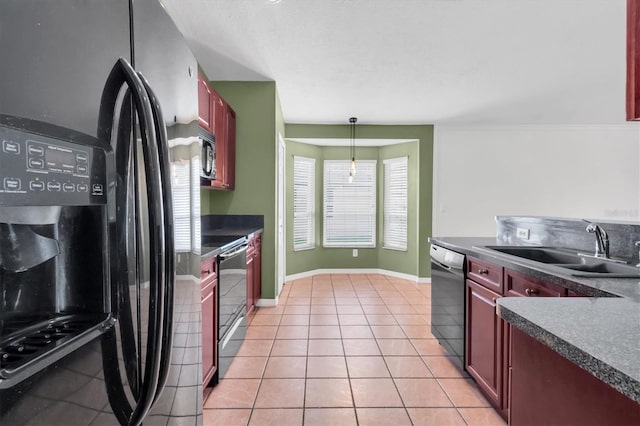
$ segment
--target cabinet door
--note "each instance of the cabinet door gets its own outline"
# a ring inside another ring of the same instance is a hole
[[[627,81],[626,106],[627,120],[640,120],[640,3],[636,0],[627,0]]]
[[[224,187],[231,190],[235,189],[235,170],[236,148],[236,115],[234,110],[227,104],[225,104],[225,141],[226,147],[225,156],[224,179]]]
[[[255,251],[253,265],[254,276],[253,277],[253,286],[255,303],[257,303],[261,296],[261,238],[257,237],[255,241]]]
[[[628,398],[610,386],[540,342],[514,327],[512,331],[511,348],[511,407],[509,421],[509,425],[640,425],[640,410],[638,403]]]
[[[212,183],[212,187],[224,189],[225,188],[226,160],[228,147],[226,134],[225,105],[224,101],[215,90],[212,90],[212,109],[214,117],[213,133],[215,137],[216,151],[216,178]]]
[[[487,289],[471,280],[467,280],[467,289],[466,338],[467,342],[466,351],[466,367],[468,372],[476,381],[481,390],[493,405],[499,408],[501,404],[502,394],[502,345],[503,321],[496,315],[496,302],[500,295]]]
[[[246,268],[247,276],[246,275],[247,283],[247,301],[246,305],[247,315],[252,312],[255,306],[254,281],[254,267],[253,269],[254,261],[254,253],[250,245],[250,249],[247,250],[247,270]]]
[[[216,320],[217,314],[216,310],[217,306],[217,279],[204,289],[201,301],[202,313],[202,346],[203,380],[203,387],[207,386],[215,372],[217,345],[217,322]]]
[[[217,351],[218,329],[218,291],[217,258],[213,257],[205,260],[201,262],[201,288],[202,332],[202,360],[203,388],[207,387],[215,373],[217,368]]]
[[[199,122],[200,126],[213,134],[212,123],[213,114],[212,107],[212,93],[209,84],[199,72],[198,77],[198,100]]]

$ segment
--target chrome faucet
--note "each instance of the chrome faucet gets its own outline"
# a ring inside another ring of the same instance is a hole
[[[590,233],[595,233],[596,239],[596,245],[594,257],[598,258],[609,258],[609,241],[608,236],[606,232],[602,227],[594,223],[590,223],[585,230]]]

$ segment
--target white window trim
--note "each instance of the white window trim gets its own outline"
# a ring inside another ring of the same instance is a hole
[[[294,165],[293,180],[294,184],[293,207],[293,250],[296,251],[310,250],[315,248],[315,216],[316,212],[315,205],[315,159],[298,156],[294,156]],[[296,201],[297,198],[296,187],[297,166],[304,167],[307,170],[300,170],[301,173],[307,172],[305,177],[307,184],[304,192],[299,195],[304,198],[304,212],[295,211],[300,207]],[[307,218],[302,222],[306,222],[306,228],[296,232],[297,226],[301,223],[295,219],[298,214]],[[301,244],[296,244],[296,237],[301,233],[306,233],[306,241]]]
[[[382,160],[384,164],[383,201],[383,248],[392,250],[407,251],[408,241],[408,156]],[[400,223],[388,224],[392,218],[396,220],[400,219]],[[390,185],[393,185],[394,189],[392,194]]]
[[[351,160],[324,160],[323,175],[323,247],[332,248],[376,248],[377,210],[376,202],[377,194],[376,168],[377,160],[357,160],[357,171],[352,183],[349,183],[349,171],[351,164]],[[365,241],[348,240],[345,234],[345,241],[336,241],[339,236],[336,231],[334,236],[332,228],[355,229],[359,223],[362,227],[363,235],[369,238]],[[340,221],[336,217],[345,216],[345,211],[369,217],[356,217],[352,214],[351,221],[344,220]],[[370,183],[369,192],[360,191],[366,188],[367,182]],[[341,204],[334,205],[335,200],[340,200]],[[329,193],[336,193],[337,197],[331,197]]]

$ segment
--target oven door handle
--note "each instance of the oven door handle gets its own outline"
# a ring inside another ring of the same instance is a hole
[[[220,255],[219,256],[221,261],[230,259],[244,252],[246,252],[248,248],[248,244],[244,244],[235,250],[230,252],[226,252]]]

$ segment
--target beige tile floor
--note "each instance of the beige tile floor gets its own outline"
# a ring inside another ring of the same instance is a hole
[[[259,308],[251,318],[246,340],[224,379],[216,386],[204,405],[204,426],[261,425],[439,425],[501,425],[505,424],[479,392],[473,380],[455,367],[430,332],[430,285],[379,275],[321,275],[311,278],[289,282],[285,286],[276,308]]]

